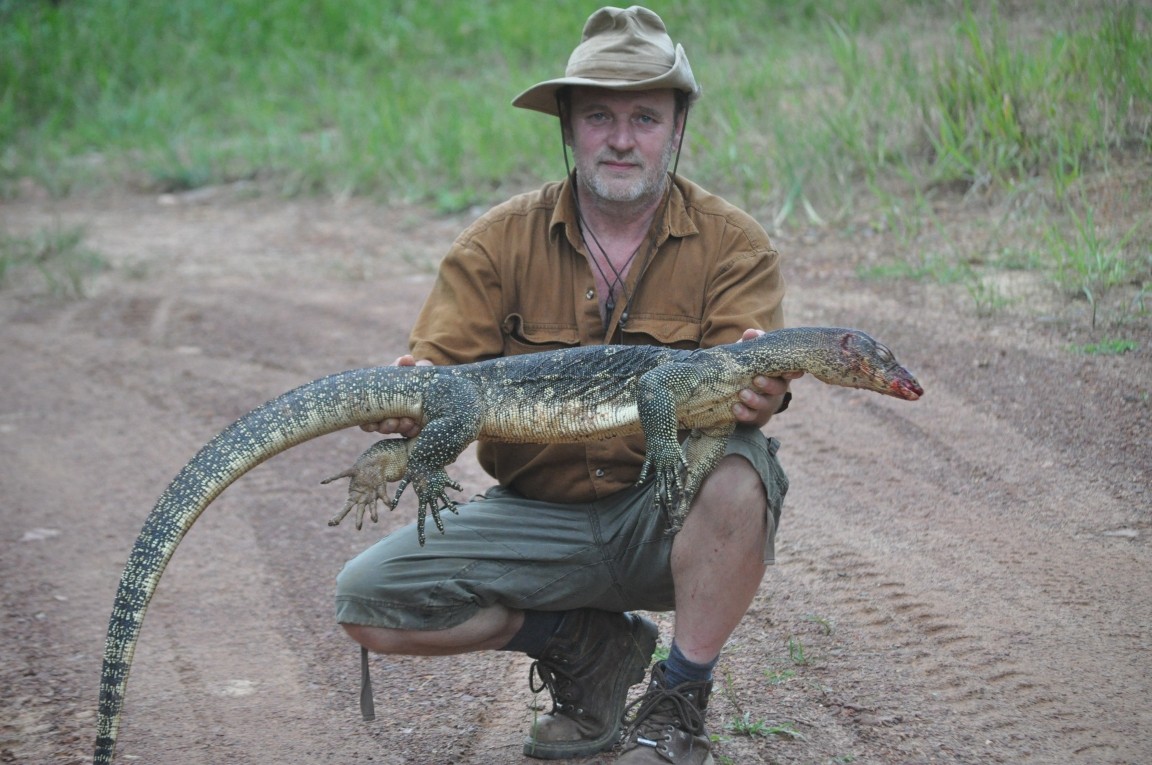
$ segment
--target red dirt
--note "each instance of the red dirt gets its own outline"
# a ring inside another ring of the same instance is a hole
[[[1138,350],[1118,357],[1074,354],[1067,345],[1090,339],[1082,309],[1059,300],[1049,316],[1034,316],[1034,302],[979,319],[962,288],[856,278],[856,266],[893,242],[828,234],[812,239],[777,237],[789,282],[788,323],[857,326],[881,338],[918,374],[927,394],[915,404],[799,380],[790,412],[772,422],[792,483],[779,540],[778,560],[720,662],[710,721],[722,763],[1152,763],[1152,487],[1152,355],[1146,321],[1120,330],[1143,338]],[[90,761],[103,635],[120,569],[144,518],[166,483],[204,442],[243,412],[301,382],[345,368],[391,362],[400,352],[438,258],[467,219],[361,202],[246,200],[210,190],[182,196],[8,202],[0,206],[0,228],[15,233],[79,224],[113,265],[79,302],[51,301],[17,285],[0,294],[0,575],[4,617],[0,653],[0,762],[75,763]],[[144,627],[129,689],[117,761],[160,763],[523,763],[519,741],[532,716],[526,659],[492,653],[449,659],[375,658],[377,721],[361,723],[357,709],[358,653],[332,619],[333,578],[347,558],[413,514],[410,503],[363,532],[325,522],[342,504],[342,490],[318,482],[350,463],[373,437],[353,430],[307,443],[252,471],[220,498],[189,534],[165,575]],[[450,471],[472,492],[487,484],[469,454]],[[756,735],[756,726],[787,725],[798,735]],[[971,212],[957,230],[978,231],[984,222]],[[754,736],[731,728],[746,718]]]

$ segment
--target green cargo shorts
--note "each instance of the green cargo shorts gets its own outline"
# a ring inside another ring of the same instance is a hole
[[[447,515],[445,535],[432,534],[421,548],[413,523],[396,531],[348,562],[337,578],[336,613],[338,623],[416,630],[442,630],[465,622],[479,610],[499,603],[512,609],[561,610],[588,607],[620,612],[632,610],[671,611],[675,605],[670,563],[672,540],[665,516],[654,507],[652,481],[590,503],[559,504],[530,500],[499,486],[459,506],[459,515]],[[768,500],[765,563],[773,563],[775,535],[788,482],[775,454],[780,444],[752,427],[739,427],[730,438],[727,453],[745,457],[760,473]]]

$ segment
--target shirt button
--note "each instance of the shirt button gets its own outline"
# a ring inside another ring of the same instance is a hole
[[[595,292],[594,288],[589,288],[586,293],[586,299],[591,300],[595,298]]]
[[[602,469],[597,469],[595,472],[595,476],[599,478],[601,478],[605,475],[605,471]]]

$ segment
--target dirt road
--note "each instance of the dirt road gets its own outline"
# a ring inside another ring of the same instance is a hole
[[[1115,357],[1069,353],[1084,324],[1066,313],[1049,320],[1012,309],[980,320],[963,294],[921,283],[858,281],[854,265],[872,248],[829,234],[816,241],[780,239],[789,284],[788,323],[858,326],[882,338],[920,377],[928,393],[915,405],[799,380],[792,409],[771,424],[792,481],[777,562],[721,661],[710,721],[722,763],[1152,763],[1152,347]],[[256,404],[323,373],[391,361],[400,351],[437,259],[467,217],[433,218],[418,210],[322,202],[235,199],[225,194],[2,203],[0,229],[15,232],[85,224],[88,242],[113,263],[84,300],[59,304],[14,288],[0,294],[0,603],[0,762],[79,763],[90,759],[100,660],[108,612],[126,553],[157,496],[183,463],[217,431]],[[520,738],[532,716],[526,660],[500,653],[453,659],[374,659],[377,721],[361,723],[357,709],[358,653],[331,619],[333,580],[344,560],[413,514],[410,503],[364,532],[325,524],[342,502],[342,489],[318,483],[350,462],[372,439],[356,430],[309,442],[252,471],[212,506],[181,546],[148,613],[130,684],[118,761],[165,764],[400,763],[521,763]],[[467,455],[453,469],[469,492],[487,483]]]

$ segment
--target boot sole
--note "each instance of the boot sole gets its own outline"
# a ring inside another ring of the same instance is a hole
[[[651,621],[635,614],[627,614],[632,622],[631,638],[635,648],[626,667],[616,678],[615,696],[619,698],[618,709],[612,710],[616,725],[599,738],[566,742],[540,742],[527,735],[524,740],[523,751],[525,756],[545,760],[574,758],[590,756],[614,747],[619,740],[628,689],[644,680],[647,668],[655,649],[659,633],[658,627]]]

